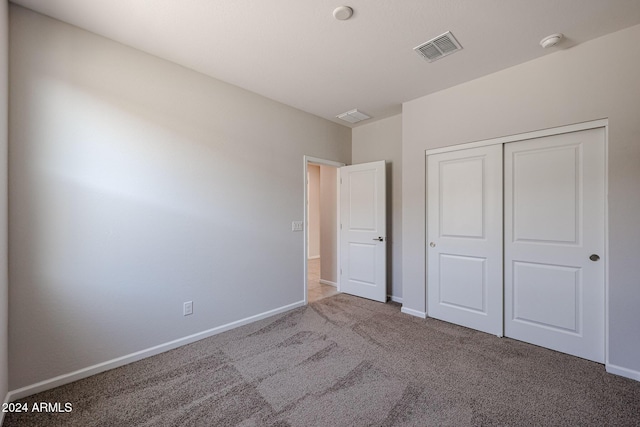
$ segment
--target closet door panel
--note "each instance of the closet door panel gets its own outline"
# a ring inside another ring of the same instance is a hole
[[[497,335],[503,335],[502,233],[502,145],[496,145],[428,156],[428,226],[427,239],[428,269],[428,316]]]
[[[505,334],[510,337],[599,362],[604,362],[604,230],[605,225],[604,174],[604,127],[505,144]]]

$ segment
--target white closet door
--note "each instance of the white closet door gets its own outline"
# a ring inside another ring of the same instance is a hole
[[[605,207],[604,168],[604,128],[588,130],[505,144],[505,334],[513,338],[599,362],[604,362],[604,224]]]
[[[433,155],[428,156],[428,239],[427,243],[428,263],[428,316],[500,336],[503,334],[502,229],[502,144]]]

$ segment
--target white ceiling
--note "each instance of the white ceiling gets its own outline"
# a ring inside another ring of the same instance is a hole
[[[377,119],[401,112],[401,103],[589,40],[640,23],[640,0],[343,0],[246,0],[12,0],[18,4],[305,111],[345,125],[334,116],[356,107]],[[413,51],[414,47],[450,29],[462,46],[463,50],[433,63],[426,62]],[[544,50],[538,44],[542,38],[556,32],[565,33],[566,39],[558,47]],[[349,21],[334,20],[332,10],[342,4],[351,6],[355,12]]]

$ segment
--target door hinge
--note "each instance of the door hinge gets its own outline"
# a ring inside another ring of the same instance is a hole
[[[342,231],[342,224],[340,224],[340,228]]]

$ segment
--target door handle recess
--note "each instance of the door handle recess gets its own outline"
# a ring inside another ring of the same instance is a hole
[[[384,238],[383,237],[379,237],[377,238],[373,238],[374,241],[382,241],[380,242],[384,241]]]
[[[594,262],[599,260],[600,259],[599,255],[595,254],[593,254],[588,258],[592,261],[594,261]]]

